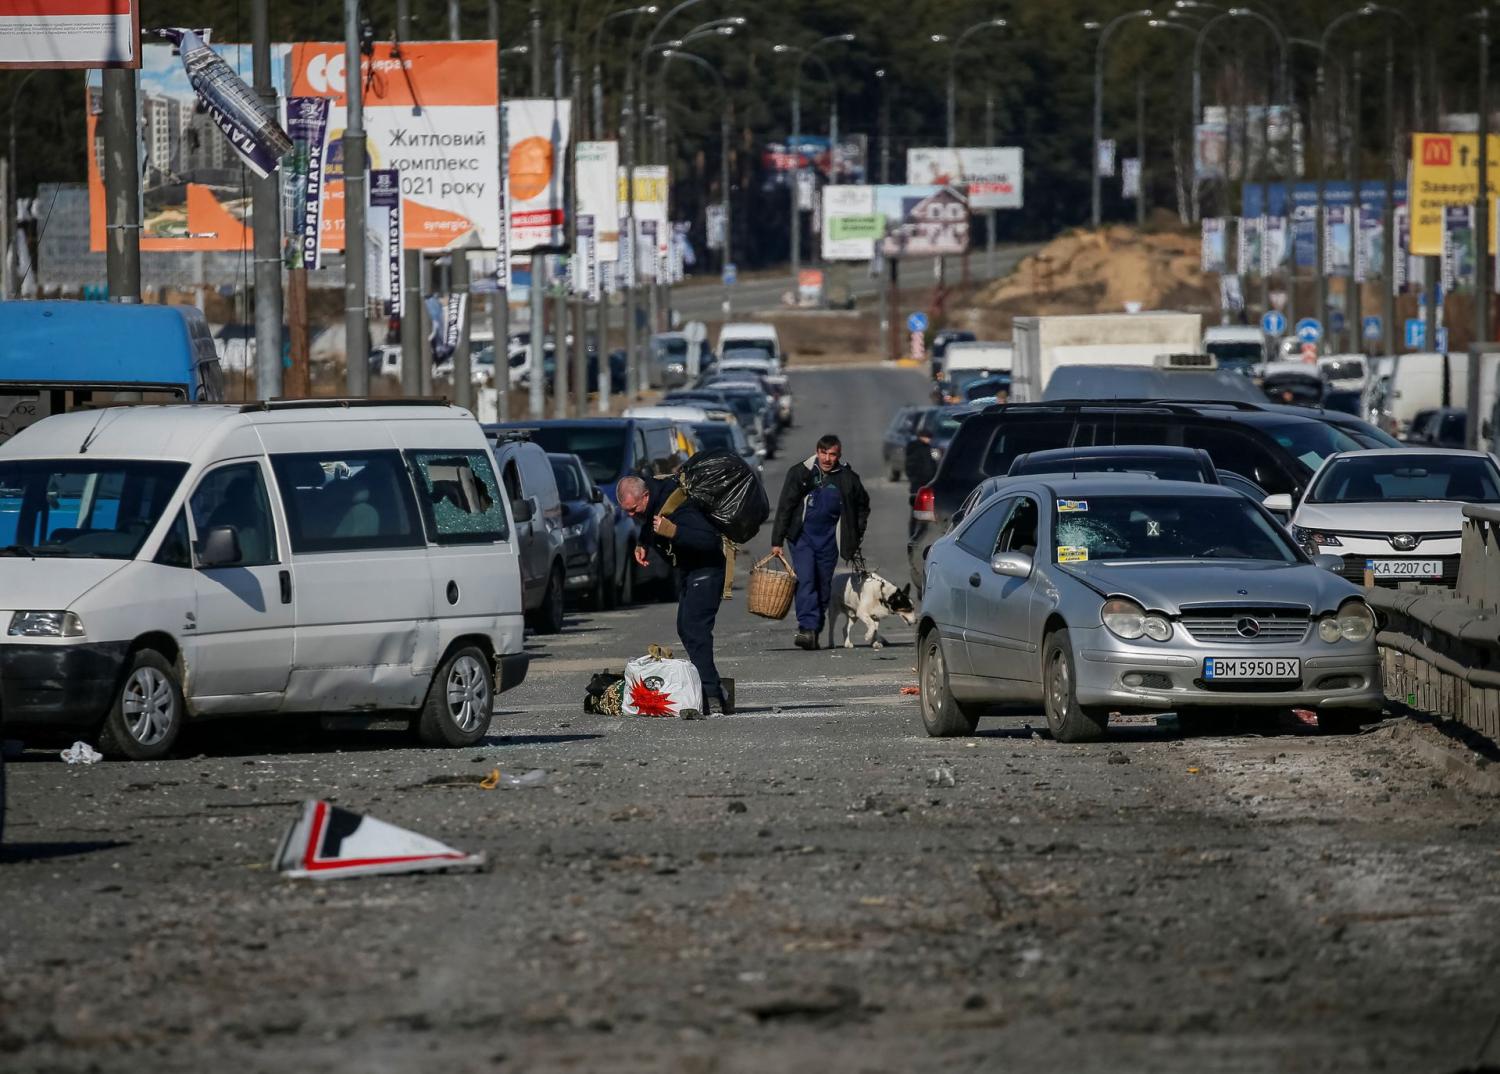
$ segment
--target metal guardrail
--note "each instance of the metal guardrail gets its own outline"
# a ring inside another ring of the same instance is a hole
[[[1418,710],[1454,719],[1494,741],[1500,743],[1500,508],[1468,504],[1464,509],[1460,567],[1455,591],[1420,585],[1395,590],[1366,587],[1367,598],[1381,615],[1383,628],[1378,633],[1386,695]]]

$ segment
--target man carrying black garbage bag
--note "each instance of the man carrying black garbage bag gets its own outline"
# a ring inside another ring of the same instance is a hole
[[[793,643],[805,649],[816,650],[831,599],[832,581],[838,558],[857,562],[870,511],[870,500],[857,473],[842,461],[841,441],[831,433],[818,439],[814,455],[790,468],[779,499],[772,534],[772,552],[779,555],[783,542],[789,542],[793,568],[797,574],[796,611],[799,628]]]
[[[725,586],[727,561],[724,552],[724,537],[693,499],[682,499],[668,510],[667,500],[682,487],[677,481],[633,476],[622,478],[616,485],[617,503],[641,524],[642,540],[635,550],[636,562],[645,567],[647,542],[675,564],[679,591],[677,630],[683,645],[702,682],[706,715],[724,715],[728,710],[713,652],[715,623]]]

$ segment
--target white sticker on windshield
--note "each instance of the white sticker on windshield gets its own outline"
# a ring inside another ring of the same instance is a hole
[[[1161,534],[1161,526],[1159,521],[1152,520],[1148,520],[1147,525],[1147,535],[1150,537],[1159,537]]]
[[[1056,501],[1058,513],[1084,512],[1088,512],[1088,504],[1086,500],[1059,499]]]
[[[1084,546],[1072,546],[1058,545],[1057,563],[1071,563],[1086,562],[1088,558],[1088,548]]]

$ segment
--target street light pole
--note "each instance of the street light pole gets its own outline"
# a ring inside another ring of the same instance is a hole
[[[1379,9],[1371,4],[1344,13],[1331,21],[1323,31],[1317,42],[1318,56],[1315,86],[1318,116],[1319,164],[1316,192],[1315,229],[1316,259],[1315,272],[1318,288],[1318,315],[1326,333],[1329,324],[1327,276],[1324,270],[1326,240],[1324,223],[1326,192],[1326,136],[1329,118],[1329,110],[1326,92],[1326,64],[1330,38],[1339,27],[1352,19],[1373,14]],[[1358,190],[1351,192],[1350,220],[1352,224],[1358,200]]]
[[[347,389],[351,397],[362,398],[369,394],[369,345],[364,246],[366,233],[367,183],[365,133],[363,126],[363,81],[361,65],[359,0],[344,0],[347,121],[342,141],[345,200],[344,208],[345,342]]]
[[[1092,166],[1092,226],[1097,229],[1100,225],[1102,216],[1102,198],[1099,147],[1102,140],[1102,104],[1104,77],[1103,67],[1108,40],[1118,26],[1131,19],[1151,18],[1153,13],[1150,9],[1141,9],[1116,16],[1102,26],[1096,48],[1094,87]]]
[[[1490,250],[1491,246],[1488,143],[1489,129],[1488,98],[1489,32],[1489,11],[1486,5],[1476,15],[1479,25],[1478,114],[1478,178],[1475,212],[1475,331],[1474,338],[1476,342],[1490,339],[1489,302]]]
[[[713,77],[721,95],[720,140],[721,196],[721,211],[724,223],[723,245],[721,255],[724,265],[730,264],[732,256],[731,184],[729,162],[730,99],[725,81],[717,68],[704,58],[693,53],[672,49],[661,54],[667,60],[684,59],[708,71]],[[731,289],[727,281],[723,286],[723,310],[727,319],[731,311]]]
[[[620,18],[633,18],[641,14],[654,15],[659,9],[656,4],[633,7],[605,15],[597,24],[594,31],[591,61],[592,73],[592,92],[591,127],[594,140],[602,140],[604,136],[603,119],[604,114],[601,55],[603,32],[607,23]],[[627,52],[627,62],[631,53]],[[635,31],[632,23],[632,36]]]
[[[952,39],[949,49],[946,94],[946,144],[949,148],[956,146],[956,61],[959,50],[968,38],[980,31],[989,28],[1005,28],[1008,24],[1006,19],[994,18],[971,25]],[[934,34],[931,38],[935,44],[948,41],[946,35]]]

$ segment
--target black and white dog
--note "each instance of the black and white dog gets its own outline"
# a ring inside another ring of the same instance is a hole
[[[853,648],[852,630],[856,620],[866,627],[866,642],[878,651],[884,644],[878,633],[879,620],[895,614],[910,626],[916,621],[915,608],[910,596],[910,585],[898,586],[874,572],[846,573],[835,575],[832,586],[832,601],[828,616],[829,632],[829,648],[833,648],[835,626],[840,613],[846,618],[843,648]]]

